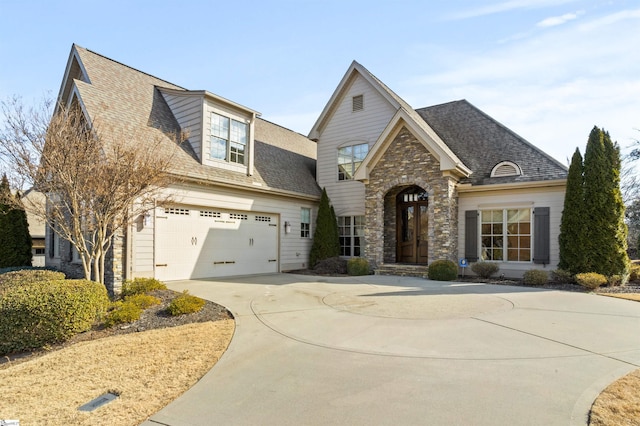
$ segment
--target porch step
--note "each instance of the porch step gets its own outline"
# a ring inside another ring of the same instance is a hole
[[[375,270],[375,275],[381,275],[404,276],[427,278],[428,276],[428,265],[395,264],[380,264]]]

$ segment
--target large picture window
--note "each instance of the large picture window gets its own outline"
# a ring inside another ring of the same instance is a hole
[[[211,119],[211,140],[210,157],[213,159],[218,159],[240,164],[245,164],[245,159],[248,130],[247,124],[212,112]]]
[[[531,262],[531,209],[503,209],[485,210],[481,211],[481,242],[482,246],[481,259],[485,260],[517,262]]]
[[[364,242],[364,216],[341,216],[337,218],[338,222],[340,247],[340,255],[350,257],[358,257],[363,254]]]
[[[368,144],[361,144],[343,147],[338,149],[338,180],[352,180],[355,172],[366,156],[368,152]]]

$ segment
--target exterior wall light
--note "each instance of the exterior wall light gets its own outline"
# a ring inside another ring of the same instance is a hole
[[[291,226],[290,222],[286,221],[285,222],[284,224],[285,234],[289,234],[291,231]]]

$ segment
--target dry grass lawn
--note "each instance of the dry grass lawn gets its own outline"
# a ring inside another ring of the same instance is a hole
[[[12,365],[8,363],[0,366],[0,382],[2,386],[2,396],[0,400],[0,413],[3,419],[19,419],[23,425],[138,425],[191,387],[215,364],[226,349],[234,332],[234,321],[229,319],[220,321],[188,324],[171,328],[159,329],[78,343],[29,361]],[[114,401],[91,412],[79,412],[78,407],[109,391],[117,391],[121,396]]]
[[[619,298],[624,299],[635,301],[640,301],[640,294],[638,293],[598,293],[598,294],[603,296]]]
[[[605,389],[599,396],[593,404],[590,419],[590,425],[603,426],[636,426],[640,425],[640,370],[636,370],[615,382]]]

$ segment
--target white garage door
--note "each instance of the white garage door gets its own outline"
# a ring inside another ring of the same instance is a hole
[[[278,231],[277,216],[273,215],[181,206],[162,209],[161,214],[156,214],[156,277],[160,280],[174,280],[278,272]]]

